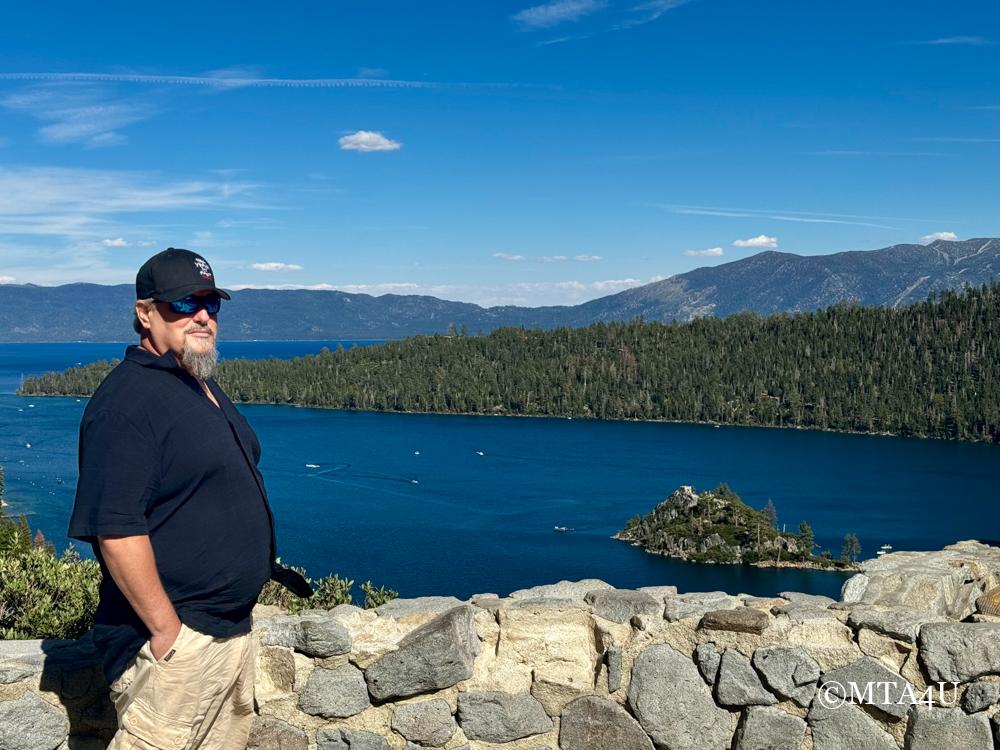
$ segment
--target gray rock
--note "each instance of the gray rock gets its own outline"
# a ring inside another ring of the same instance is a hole
[[[861,602],[869,583],[869,577],[862,573],[858,573],[847,580],[843,585],[841,591],[841,601],[847,603]]]
[[[356,605],[344,603],[346,604],[339,604],[328,610],[329,614],[335,617],[342,618],[349,618],[365,612],[363,608]]]
[[[672,622],[691,617],[701,618],[708,612],[724,609],[733,609],[744,606],[738,598],[719,592],[721,596],[710,598],[717,592],[712,592],[708,594],[686,594],[665,600],[664,618]]]
[[[780,597],[787,600],[792,603],[801,604],[822,608],[827,607],[835,603],[835,600],[826,596],[809,594],[791,591],[784,591],[779,593]]]
[[[806,723],[803,719],[776,708],[761,706],[751,706],[744,713],[738,725],[735,737],[734,750],[800,750],[806,732]]]
[[[253,628],[260,633],[260,644],[268,646],[280,646],[300,650],[302,643],[301,617],[289,615],[278,615],[271,617],[263,618],[254,621]]]
[[[500,598],[494,595],[480,595],[471,598],[469,602],[472,606],[492,612],[495,612],[510,603],[511,600]]]
[[[725,706],[735,707],[753,705],[772,705],[778,702],[776,696],[766,689],[757,673],[753,668],[748,658],[734,649],[727,649],[722,655],[716,685],[716,697],[719,703]]]
[[[932,682],[969,682],[980,676],[990,674],[1000,674],[1000,623],[929,623],[921,627],[918,638],[920,659],[926,668]]]
[[[61,712],[43,700],[34,692],[26,692],[21,698],[11,701],[0,701],[0,747],[4,750],[55,750],[66,738],[70,729],[68,718]]]
[[[254,716],[250,734],[248,739],[247,750],[308,750],[308,740],[304,731],[285,722],[272,717]]]
[[[618,623],[626,623],[635,615],[643,614],[661,617],[663,612],[663,602],[643,592],[629,590],[609,589],[588,592],[584,597],[584,601],[591,606],[594,614],[608,620]]]
[[[864,627],[886,636],[910,643],[915,643],[921,626],[928,622],[946,622],[948,618],[926,611],[916,610],[904,607],[884,608],[865,605],[852,607],[847,623],[855,629]]]
[[[689,656],[680,654],[668,645],[651,645],[642,650],[634,661],[628,698],[628,704],[644,730],[658,747],[673,750],[722,750],[729,747],[733,734],[733,719],[730,713],[716,705],[707,686]]]
[[[976,713],[985,710],[997,702],[998,696],[998,688],[996,683],[978,682],[968,686],[962,700],[962,708],[969,713]]]
[[[371,696],[381,701],[409,696],[449,687],[472,676],[474,660],[479,651],[480,644],[475,625],[473,607],[462,605],[440,615],[433,620],[417,628],[402,639],[397,649],[381,657],[364,672]]]
[[[559,738],[560,750],[652,750],[654,745],[635,719],[617,703],[606,698],[595,696],[587,696],[576,699],[565,707],[561,715]]]
[[[760,635],[768,626],[770,619],[766,612],[756,609],[747,607],[743,608],[715,610],[706,613],[699,624],[699,629],[750,633]]]
[[[607,650],[605,657],[605,661],[607,669],[608,679],[608,689],[609,693],[613,693],[620,689],[623,675],[623,669],[622,650],[620,646],[614,645]]]
[[[813,620],[836,618],[836,613],[834,608],[817,607],[806,604],[792,603],[781,605],[772,608],[772,613],[776,615],[786,615],[793,623],[798,624]]]
[[[376,608],[375,611],[378,615],[390,617],[397,619],[408,616],[420,614],[440,614],[461,605],[462,601],[452,596],[428,596],[408,599],[394,599]]]
[[[319,667],[315,668],[310,675],[306,685],[299,697],[299,707],[306,713],[327,718],[346,718],[359,713],[371,705],[362,672],[349,663],[333,669]]]
[[[550,731],[554,725],[540,702],[529,694],[514,694],[499,692],[468,692],[458,694],[458,719],[464,733],[471,740],[478,740],[495,743],[503,743]]]
[[[812,730],[813,750],[899,750],[897,743],[879,724],[856,705],[847,703],[834,707],[825,705],[823,700],[814,700],[806,719]]]
[[[768,610],[774,607],[790,603],[777,597],[770,597],[750,595],[741,593],[736,596],[742,601],[745,606],[757,609]]]
[[[993,741],[988,720],[984,714],[967,715],[958,708],[929,707],[925,705],[914,705],[905,737],[905,750],[940,750],[944,748],[960,748],[964,750],[993,750]]]
[[[738,599],[738,597],[734,597],[725,591],[717,590],[718,591],[695,592],[686,592],[676,596],[683,601],[691,603],[705,603],[716,602],[721,600]]]
[[[962,541],[935,552],[895,552],[862,562],[862,567],[868,583],[852,585],[857,576],[846,583],[844,600],[889,607],[903,606],[918,610],[925,610],[959,621],[976,611],[976,599],[1000,577],[1000,549],[974,541]]]
[[[318,729],[316,736],[317,750],[391,750],[388,742],[384,737],[370,732],[335,728]]]
[[[573,599],[582,603],[587,593],[594,590],[602,589],[606,590],[615,588],[602,580],[595,579],[586,579],[574,582],[564,580],[554,584],[542,585],[515,591],[510,594],[511,599],[533,599],[542,598]]]
[[[636,590],[650,595],[660,600],[670,597],[675,597],[678,593],[676,585],[664,585],[662,586],[655,586],[641,587]]]
[[[34,640],[14,641],[0,640],[0,684],[11,684],[42,673],[46,660],[46,655],[41,646],[42,640]]]
[[[331,616],[323,614],[305,616],[301,617],[301,642],[298,649],[309,657],[323,658],[350,653],[352,646],[352,639],[348,630]]]
[[[458,731],[448,702],[440,698],[424,701],[399,705],[394,708],[391,724],[392,728],[408,740],[424,746],[442,746]]]
[[[832,695],[874,707],[896,720],[906,716],[914,699],[918,696],[918,692],[911,683],[897,673],[892,671],[880,661],[869,656],[865,656],[851,663],[824,673],[821,677],[819,689]]]
[[[698,645],[695,649],[694,655],[699,671],[706,682],[709,686],[713,686],[717,677],[721,656],[717,650],[714,643],[704,643]]]
[[[820,674],[820,668],[817,662],[802,648],[774,647],[757,648],[753,655],[752,664],[761,675],[765,683],[772,691],[785,698],[790,699],[802,707],[807,707],[815,695]]]
[[[577,609],[589,611],[590,607],[581,599],[553,597],[536,597],[534,598],[512,599],[509,607],[517,609],[535,610],[548,609]]]

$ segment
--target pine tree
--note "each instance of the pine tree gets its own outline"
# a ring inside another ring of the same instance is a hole
[[[844,538],[843,548],[841,554],[841,560],[854,563],[860,555],[862,550],[858,537],[852,533],[847,533]]]

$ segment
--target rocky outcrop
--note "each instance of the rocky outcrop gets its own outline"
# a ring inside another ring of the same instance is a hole
[[[804,537],[797,533],[778,531],[773,518],[764,511],[753,509],[725,485],[698,493],[691,486],[682,485],[645,516],[632,518],[614,537],[642,548],[648,552],[696,562],[735,564],[747,563],[763,566],[857,569],[856,564],[813,555],[812,531]]]
[[[1000,619],[978,611],[958,620],[942,611],[943,602],[976,601],[955,588],[943,600],[932,585],[920,601],[910,585],[891,586],[883,562],[883,591],[907,591],[906,603],[833,599],[789,592],[771,598],[714,591],[679,593],[670,585],[629,592],[596,580],[541,585],[506,596],[481,595],[463,603],[446,596],[401,600],[373,611],[345,605],[294,617],[260,607],[253,630],[260,641],[254,726],[248,750],[631,750],[801,750],[961,748],[1000,750]],[[115,718],[93,648],[86,637],[77,642],[0,642],[0,750],[101,750],[115,730]],[[963,542],[944,551],[964,571],[961,586],[990,588],[990,551],[977,558],[981,546]],[[942,574],[948,569],[908,553],[893,575]]]
[[[901,607],[960,620],[976,612],[978,599],[988,590],[1000,585],[1000,549],[973,541],[963,541],[933,552],[894,552],[862,563],[862,572],[847,581],[842,592],[842,601],[892,607]],[[983,600],[986,607],[990,603]]]

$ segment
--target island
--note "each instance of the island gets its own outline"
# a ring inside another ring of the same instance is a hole
[[[645,516],[635,516],[613,538],[629,542],[651,553],[694,562],[731,564],[749,564],[760,567],[790,567],[841,571],[860,569],[856,561],[860,553],[860,546],[855,535],[847,533],[840,558],[835,558],[828,549],[814,555],[815,541],[812,529],[806,521],[801,522],[796,532],[778,531],[776,510],[771,500],[763,510],[753,509],[726,485],[722,484],[713,490],[697,493],[692,486],[681,486]]]

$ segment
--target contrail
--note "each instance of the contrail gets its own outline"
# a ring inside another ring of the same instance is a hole
[[[105,82],[200,86],[222,89],[231,89],[253,87],[282,88],[391,88],[414,89],[464,88],[553,88],[545,85],[500,83],[455,83],[363,78],[332,78],[298,79],[251,77],[191,76],[73,72],[64,73],[44,72],[10,72],[0,74],[0,80],[78,82]]]

